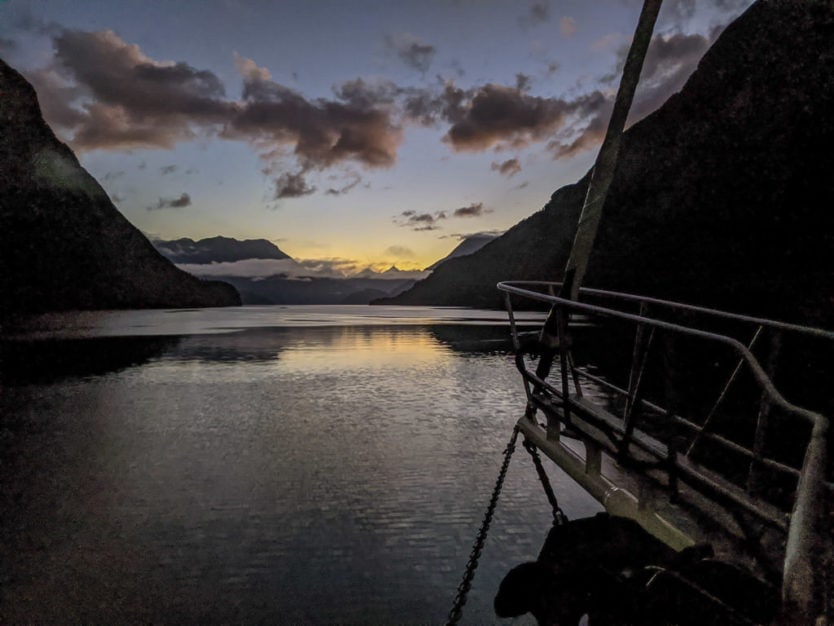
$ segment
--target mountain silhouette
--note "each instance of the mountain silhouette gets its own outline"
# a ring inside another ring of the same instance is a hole
[[[834,151],[834,4],[823,2],[758,1],[723,31],[680,92],[672,96],[661,108],[627,130],[585,283],[589,286],[633,292],[810,323],[830,324],[834,317]],[[545,207],[476,253],[443,263],[427,278],[402,295],[379,303],[501,307],[495,284],[503,280],[560,280],[568,256],[590,176],[586,174],[580,181],[557,190]]]
[[[144,235],[117,210],[101,186],[79,163],[72,151],[57,139],[43,119],[34,89],[19,73],[0,59],[0,225],[0,313],[9,314],[50,310],[221,306],[240,304],[240,297],[232,286],[218,281],[203,281],[180,270],[158,253]]]

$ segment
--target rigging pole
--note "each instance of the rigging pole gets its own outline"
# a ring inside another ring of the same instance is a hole
[[[605,136],[594,166],[569,257],[565,269],[562,287],[559,296],[576,301],[586,272],[604,206],[616,169],[622,136],[637,86],[648,46],[651,40],[655,23],[663,0],[645,0],[625,63],[622,76]],[[536,374],[541,380],[549,374],[558,346],[559,324],[565,331],[568,320],[554,306],[550,311],[540,336],[542,351]]]
[[[584,279],[607,194],[615,173],[622,136],[639,79],[647,49],[651,40],[654,26],[662,0],[645,0],[626,61],[606,134],[595,163],[569,258],[566,265],[561,296],[576,300],[578,296],[579,289]]]

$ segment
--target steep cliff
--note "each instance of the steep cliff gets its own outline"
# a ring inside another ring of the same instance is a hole
[[[586,280],[588,286],[624,290],[829,325],[834,318],[834,97],[834,7],[830,2],[779,0],[757,2],[722,33],[679,94],[672,96],[660,109],[627,131]],[[415,304],[499,306],[495,283],[511,279],[559,280],[571,244],[589,177],[557,191],[544,208],[471,256],[450,261],[393,302]]]
[[[0,229],[0,313],[77,309],[181,307],[222,306],[240,304],[239,296],[232,286],[216,281],[202,281],[176,268],[159,254],[141,232],[128,222],[114,206],[103,189],[81,165],[70,149],[58,140],[43,120],[34,89],[20,74],[0,60]]]

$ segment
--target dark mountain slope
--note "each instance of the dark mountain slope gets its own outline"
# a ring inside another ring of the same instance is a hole
[[[232,286],[223,283],[202,281],[176,268],[159,254],[145,237],[119,213],[95,179],[82,168],[71,150],[57,139],[42,118],[34,88],[19,74],[0,59],[0,247],[0,292],[2,296],[2,313],[73,309],[219,306],[240,304],[239,296]]]
[[[680,93],[625,134],[619,167],[605,209],[586,281],[589,286],[626,290],[810,322],[830,323],[834,315],[834,131],[834,7],[828,2],[760,1],[726,28]],[[500,303],[494,284],[507,279],[558,279],[570,248],[588,177],[578,183],[558,190],[545,208],[471,256],[450,260],[394,303],[489,306]]]

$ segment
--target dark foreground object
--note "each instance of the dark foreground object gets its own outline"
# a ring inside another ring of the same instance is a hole
[[[575,625],[586,614],[591,625],[664,624],[696,625],[709,624],[754,624],[769,623],[775,619],[778,608],[778,590],[736,565],[714,559],[711,546],[699,545],[676,552],[651,536],[632,520],[601,513],[594,517],[576,520],[552,527],[536,562],[523,563],[511,570],[502,581],[494,603],[496,614],[501,617],[515,617],[530,611],[541,625]]]

